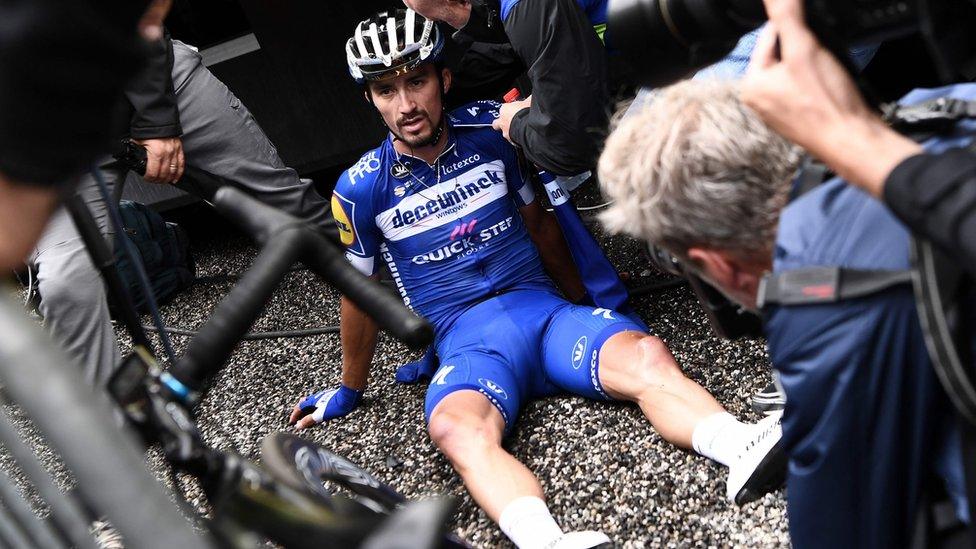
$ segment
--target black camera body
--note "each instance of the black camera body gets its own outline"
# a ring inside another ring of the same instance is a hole
[[[610,0],[608,11],[608,32],[613,44],[631,64],[641,85],[656,87],[670,84],[722,59],[731,51],[742,36],[760,26],[766,19],[762,0]],[[941,78],[946,82],[958,81],[959,74],[969,77],[976,76],[976,33],[971,32],[976,19],[976,7],[971,0],[806,0],[806,14],[809,25],[819,38],[843,62],[847,62],[846,50],[851,47],[880,43],[887,39],[919,33],[928,47],[931,58]]]

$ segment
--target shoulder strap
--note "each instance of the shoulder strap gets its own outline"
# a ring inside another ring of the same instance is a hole
[[[976,118],[976,101],[958,99],[947,97],[941,97],[912,105],[902,105],[895,103],[890,103],[882,107],[884,118],[896,131],[911,134],[929,132],[941,132],[952,128],[959,120],[967,118]]]
[[[868,296],[897,286],[912,284],[912,271],[859,270],[836,267],[812,267],[777,273],[769,273],[761,279],[756,303],[760,309],[768,305],[811,305],[828,303]]]

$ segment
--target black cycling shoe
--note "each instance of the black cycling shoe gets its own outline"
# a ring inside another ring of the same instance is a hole
[[[765,414],[783,410],[786,402],[785,396],[779,389],[775,382],[770,382],[767,387],[753,395],[751,402],[752,409],[758,413]]]

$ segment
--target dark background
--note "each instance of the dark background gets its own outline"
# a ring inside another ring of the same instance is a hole
[[[340,172],[354,162],[364,151],[376,146],[385,134],[380,118],[363,98],[361,89],[347,74],[344,44],[357,22],[381,10],[404,7],[398,0],[176,0],[166,24],[174,37],[202,49],[253,33],[260,45],[260,49],[209,67],[248,107],[276,146],[283,160],[302,174],[315,179],[321,191],[328,192]],[[865,72],[880,99],[894,100],[916,86],[938,85],[923,45],[916,36],[885,43]]]
[[[357,22],[378,11],[403,5],[396,0],[323,1],[315,0],[177,0],[166,23],[173,37],[202,49],[251,33],[257,38],[260,49],[209,67],[247,106],[276,146],[284,162],[304,175],[313,177],[319,184],[331,186],[336,176],[368,149],[376,146],[384,135],[381,121],[373,108],[364,101],[361,90],[347,74],[344,44]]]

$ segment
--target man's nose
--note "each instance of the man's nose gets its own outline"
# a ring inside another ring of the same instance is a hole
[[[401,114],[408,114],[415,111],[417,105],[412,96],[412,95],[405,90],[401,89],[399,92],[399,110]]]

